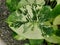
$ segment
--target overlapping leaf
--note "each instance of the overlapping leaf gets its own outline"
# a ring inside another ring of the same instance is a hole
[[[30,4],[30,5],[36,2],[36,3],[40,5],[44,5],[45,3],[45,1],[43,0],[6,0],[6,5],[7,5],[9,10],[11,11],[9,12],[12,12],[19,8],[28,4]]]
[[[7,5],[10,12],[12,12],[16,10],[17,8],[17,6],[20,0],[6,0],[6,5]]]
[[[60,21],[59,18],[60,20],[60,15],[58,15],[54,20],[53,24],[56,25],[60,25]]]
[[[45,37],[45,40],[49,41],[47,42],[56,43],[60,43],[60,37],[56,36],[57,35],[53,35],[49,37]]]
[[[60,14],[60,4],[58,5],[56,5],[52,11],[51,13],[51,17],[54,18]]]
[[[57,1],[57,5],[59,5],[60,4],[60,0],[55,0]]]

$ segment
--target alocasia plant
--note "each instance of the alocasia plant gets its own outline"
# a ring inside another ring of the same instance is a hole
[[[41,40],[45,39],[46,40],[53,43],[60,43],[60,37],[55,34],[58,29],[57,26],[58,23],[60,26],[60,20],[58,22],[59,17],[60,18],[59,13],[60,15],[60,11],[59,7],[60,9],[60,4],[55,6],[53,9],[49,6],[45,5],[45,1],[43,0],[15,0],[13,3],[13,0],[8,0],[10,1],[7,0],[7,4],[10,5],[9,9],[14,12],[11,13],[6,22],[7,22],[10,28],[16,33],[18,34],[13,37],[16,38],[18,40],[22,40],[29,39],[31,43],[32,43],[34,39],[34,42],[35,40],[36,42],[35,43],[35,44],[33,44],[30,45],[38,45],[40,44],[36,44],[37,43],[41,42],[42,41],[36,41],[36,40],[39,40],[37,39]],[[16,10],[14,11],[12,10]],[[32,41],[31,39],[32,39],[33,39]]]

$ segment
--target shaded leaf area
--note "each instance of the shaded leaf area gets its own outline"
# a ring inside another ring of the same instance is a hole
[[[60,37],[60,36],[59,32],[60,34],[60,29],[56,31],[56,35]]]
[[[44,6],[44,8],[43,6],[39,13],[38,16],[39,14],[38,18],[39,16],[39,21],[42,22],[43,22],[47,21],[51,19],[51,10],[49,9],[52,9],[48,6]]]
[[[42,45],[43,41],[44,40],[38,40],[40,39],[36,40],[32,40],[31,38],[30,43],[30,45]]]
[[[46,39],[47,41],[53,43],[51,42],[56,43],[60,43],[60,37],[53,35],[49,37],[45,37],[45,41]]]
[[[54,33],[54,29],[52,27],[46,26],[42,26],[40,27],[44,30],[42,30],[43,36],[47,35],[45,36],[50,36]]]
[[[12,12],[16,10],[17,8],[18,2],[21,0],[6,0],[6,5],[7,5],[10,12]]]
[[[53,22],[54,25],[60,25],[60,21],[59,18],[60,20],[60,15],[56,16],[56,17]]]
[[[60,4],[58,5],[56,5],[52,11],[51,13],[52,15],[53,16],[50,16],[54,18],[60,14]]]

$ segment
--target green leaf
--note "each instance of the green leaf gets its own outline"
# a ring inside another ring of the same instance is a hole
[[[31,39],[29,40],[30,44],[31,45],[42,45],[43,41],[44,40],[34,39],[36,40]]]
[[[34,0],[27,0],[27,2],[30,4],[32,4],[36,1]]]
[[[45,4],[45,1],[43,0],[36,0],[36,4],[43,5]]]
[[[60,0],[55,0],[57,1],[57,5],[59,5],[60,4]]]
[[[57,29],[55,33],[56,35],[56,36],[60,37],[60,29]]]
[[[21,0],[18,4],[17,8],[20,8],[28,4],[29,3],[25,0]]]
[[[26,8],[30,17],[33,18],[33,16],[32,7],[28,5],[26,5]]]
[[[43,36],[47,36],[47,35],[51,36],[54,32],[53,28],[52,27],[48,25],[49,26],[42,26],[44,27],[40,26],[43,28],[40,29],[43,29]]]
[[[53,36],[45,37],[45,40],[49,41],[47,42],[56,43],[60,43],[60,37],[59,37],[55,35],[51,35]]]
[[[53,9],[51,13],[51,17],[54,18],[60,14],[60,4],[58,5],[56,5],[54,9]]]
[[[39,29],[37,24],[34,24],[34,25],[32,23],[29,22],[29,23],[24,24],[22,25],[17,29],[13,27],[10,27],[13,31],[16,32],[18,35],[21,35],[24,36],[25,38],[28,38],[28,39],[43,39],[43,37],[41,32],[41,29]],[[26,29],[27,31],[25,31]],[[25,31],[25,32],[24,31]]]
[[[26,38],[22,36],[18,35],[14,36],[14,39],[19,40],[25,40]]]
[[[59,18],[60,20],[60,15],[59,15],[54,19],[53,24],[54,25],[60,25],[60,21]]]
[[[21,26],[23,24],[27,22],[28,22],[26,18],[27,16],[22,13],[18,12],[20,11],[16,11],[11,14],[10,15],[6,21],[11,27],[13,27],[17,28]]]
[[[30,45],[27,43],[23,44],[26,45]]]
[[[17,8],[17,6],[20,0],[6,0],[6,4],[8,7],[8,8],[10,11],[11,12],[15,11]]]
[[[11,0],[6,0],[6,3],[10,4],[11,2]]]
[[[19,21],[22,22],[26,22],[27,20],[26,21],[26,16],[18,11],[16,11],[11,14],[10,15],[7,20],[8,23],[13,22]]]
[[[47,20],[51,19],[51,7],[47,6],[43,6],[40,11],[38,15],[39,15],[39,21],[42,22],[49,21]]]

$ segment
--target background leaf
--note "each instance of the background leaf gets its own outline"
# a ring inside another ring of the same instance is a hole
[[[6,0],[6,5],[7,5],[10,12],[12,12],[16,10],[17,8],[17,6],[20,0]]]
[[[60,25],[60,21],[59,18],[60,20],[60,15],[59,15],[54,19],[53,24],[54,25]]]
[[[56,5],[54,9],[53,9],[51,13],[51,17],[54,18],[60,14],[60,4],[58,5]]]
[[[45,40],[49,41],[47,42],[56,43],[60,43],[60,37],[56,36],[57,35],[53,35],[49,37],[45,37]]]
[[[24,24],[19,27],[18,29],[13,27],[10,27],[11,29],[19,35],[21,35],[25,37],[25,38],[32,39],[43,39],[43,37],[41,31],[35,23],[34,28],[32,27],[34,26],[28,26],[32,23],[27,23],[27,24],[24,25]],[[25,33],[24,30],[27,30]],[[33,25],[34,24],[32,24],[32,25]]]

